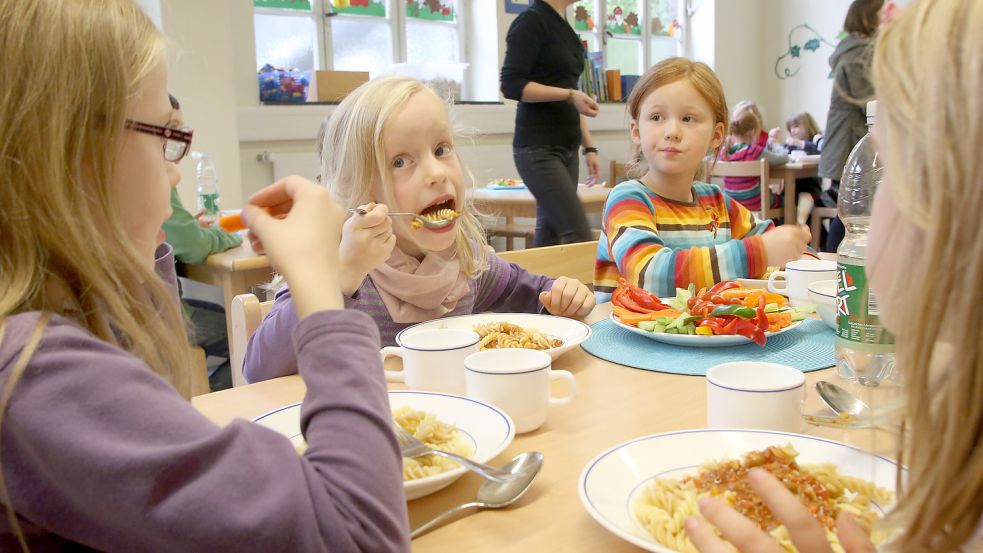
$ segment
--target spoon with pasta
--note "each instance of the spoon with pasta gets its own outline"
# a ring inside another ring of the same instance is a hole
[[[410,212],[390,212],[388,216],[409,216],[414,218],[410,224],[411,228],[416,229],[423,227],[431,229],[436,229],[443,228],[451,224],[454,220],[461,215],[453,209],[443,208],[430,213],[422,214],[418,214]],[[355,214],[365,215],[367,210],[360,208],[350,208],[347,212]]]

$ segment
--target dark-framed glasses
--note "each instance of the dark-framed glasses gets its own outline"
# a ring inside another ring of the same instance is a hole
[[[131,120],[127,120],[125,124],[125,128],[162,138],[163,146],[164,160],[171,162],[179,162],[189,151],[193,136],[193,130],[189,128],[178,129],[150,124]]]

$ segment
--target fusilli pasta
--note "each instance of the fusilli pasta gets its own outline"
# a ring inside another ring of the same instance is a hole
[[[558,347],[562,345],[562,340],[548,336],[533,328],[526,328],[505,322],[490,322],[490,323],[475,325],[474,329],[481,338],[479,345],[480,350],[499,348],[520,348],[542,350]]]

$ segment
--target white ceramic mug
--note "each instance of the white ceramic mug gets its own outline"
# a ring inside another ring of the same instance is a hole
[[[539,350],[505,348],[507,349],[489,349],[472,354],[465,359],[465,387],[467,396],[489,403],[505,411],[514,421],[517,433],[529,432],[545,424],[549,405],[562,405],[570,403],[576,395],[576,380],[570,372],[562,370],[551,370],[551,356]],[[550,381],[559,379],[565,380],[570,388],[566,396],[552,397],[550,391]]]
[[[792,306],[809,305],[808,288],[809,284],[815,281],[833,279],[837,278],[837,265],[835,261],[807,259],[809,260],[798,260],[787,263],[784,270],[775,271],[769,276],[767,289],[770,292],[787,296]],[[776,280],[780,277],[784,277],[784,282]]]
[[[805,396],[805,376],[799,369],[780,364],[746,361],[738,361],[713,366],[707,372],[707,425],[711,428],[741,428],[774,430],[790,432],[800,432],[802,425],[802,409]]]
[[[404,382],[412,389],[446,392],[456,394],[464,394],[464,359],[478,350],[479,335],[474,331],[462,329],[434,329],[411,333],[400,338],[400,346],[389,346],[382,348],[380,352],[383,362],[390,356],[402,357],[403,365],[402,370],[385,370],[387,381]]]

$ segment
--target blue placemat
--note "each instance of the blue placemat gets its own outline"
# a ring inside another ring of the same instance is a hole
[[[704,376],[709,368],[718,364],[734,361],[755,361],[779,363],[797,368],[805,372],[831,367],[835,362],[835,333],[819,320],[809,318],[805,320],[796,328],[771,337],[763,348],[752,343],[737,346],[705,348],[669,345],[634,334],[619,327],[607,318],[592,325],[592,336],[581,345],[588,353],[611,362],[640,369],[683,375]]]

